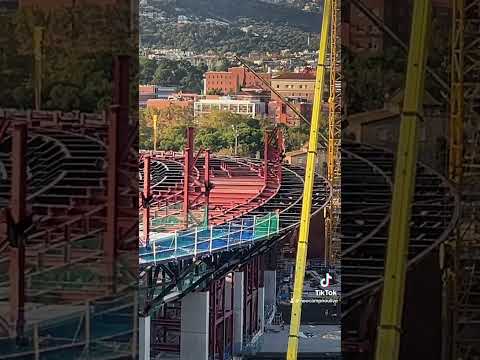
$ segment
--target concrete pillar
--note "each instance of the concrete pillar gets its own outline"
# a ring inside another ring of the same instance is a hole
[[[180,355],[180,360],[208,360],[209,330],[209,291],[205,292],[195,292],[189,294],[182,299],[181,310],[181,322]]]
[[[150,330],[151,320],[150,316],[146,317],[139,317],[139,360],[150,360]]]
[[[258,318],[260,322],[260,334],[264,334],[265,322],[265,289],[263,286],[262,288],[258,288]]]
[[[234,302],[233,307],[234,311],[233,326],[233,330],[234,354],[238,354],[242,351],[243,341],[244,314],[244,272],[234,272]]]
[[[269,306],[270,305],[275,305],[276,303],[276,271],[265,271],[264,274],[265,297],[265,305]]]

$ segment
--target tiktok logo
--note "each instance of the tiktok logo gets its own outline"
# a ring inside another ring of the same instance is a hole
[[[326,278],[323,278],[321,281],[321,286],[322,288],[326,288],[330,286],[330,280],[334,278],[328,273],[326,273]]]

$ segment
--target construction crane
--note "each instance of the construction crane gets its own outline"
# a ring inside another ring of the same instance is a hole
[[[478,230],[480,226],[477,214],[479,201],[478,188],[480,169],[480,157],[478,151],[480,143],[480,81],[478,74],[480,63],[478,56],[478,39],[480,35],[478,24],[480,20],[480,0],[453,0],[453,13],[451,53],[451,66],[449,166],[449,178],[456,185],[462,199],[463,208],[460,220],[452,240],[446,247],[447,252],[445,278],[447,305],[444,312],[452,316],[445,316],[447,339],[451,340],[449,346],[443,349],[442,359],[447,360],[472,359],[480,357],[480,258]]]
[[[299,335],[302,305],[302,298],[306,265],[311,212],[313,187],[314,183],[315,168],[320,124],[322,119],[322,101],[324,89],[325,70],[325,66],[332,8],[332,0],[325,0],[324,3],[322,25],[320,40],[319,53],[316,75],[315,90],[307,158],[300,224],[296,258],[293,296],[289,336],[288,341],[287,360],[296,360],[298,351]]]
[[[327,167],[327,177],[332,186],[333,191],[333,195],[328,208],[326,223],[326,236],[325,263],[329,263],[335,261],[340,251],[340,245],[336,238],[340,221],[340,198],[341,185],[340,180],[341,172],[340,155],[342,120],[342,89],[341,66],[341,48],[339,45],[341,41],[341,34],[337,31],[340,29],[341,9],[341,0],[332,0],[330,40],[329,59],[329,75],[328,124]]]
[[[394,360],[399,359],[400,342],[408,256],[408,246],[410,235],[410,221],[415,183],[417,160],[418,132],[418,123],[422,118],[422,110],[426,69],[429,29],[431,18],[431,0],[414,1],[413,16],[407,70],[405,93],[400,126],[400,135],[396,157],[395,177],[391,210],[391,220],[389,226],[389,230],[381,311],[376,344],[375,360],[381,360],[385,359]]]

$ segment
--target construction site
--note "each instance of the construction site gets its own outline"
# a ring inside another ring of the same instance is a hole
[[[354,86],[341,76],[341,0],[324,0],[312,118],[296,115],[311,127],[306,165],[302,166],[285,162],[285,133],[274,125],[264,131],[262,154],[257,158],[219,154],[197,145],[195,126],[186,128],[182,153],[160,148],[138,151],[138,120],[129,115],[130,97],[129,57],[119,56],[113,60],[112,102],[107,112],[95,113],[0,109],[0,269],[0,359],[164,359],[168,360],[265,359],[415,359],[480,360],[479,266],[478,233],[479,106],[478,51],[480,0],[454,0],[452,10],[450,80],[427,65],[431,19],[431,1],[413,1],[410,42],[405,44],[362,0],[345,0],[402,49],[407,59],[406,78],[398,112],[385,116],[394,138],[387,147],[368,134],[369,114],[363,114],[364,121],[345,110],[344,87]],[[421,128],[440,127],[447,140],[448,149],[438,163],[427,160],[434,149],[417,145]],[[427,80],[439,90],[444,119],[423,116]],[[342,132],[356,132],[356,126],[363,129],[355,141],[342,140]],[[326,168],[316,166],[318,154],[325,154]],[[297,110],[277,92],[286,107]],[[267,81],[243,64],[260,81]]]
[[[296,167],[282,162],[282,133],[274,129],[265,134],[264,153],[261,160],[220,156],[194,146],[194,129],[186,133],[184,152],[144,151],[140,164],[143,196],[140,260],[142,269],[141,286],[149,288],[140,322],[140,340],[140,352],[145,358],[200,359],[240,358],[249,359],[323,359],[338,358],[341,350],[346,358],[385,359],[411,358],[474,359],[478,357],[478,289],[475,214],[475,149],[478,137],[474,82],[475,54],[474,35],[479,1],[456,1],[453,8],[452,39],[452,78],[449,82],[427,65],[431,3],[417,1],[412,3],[410,41],[405,44],[363,1],[351,0],[348,5],[366,18],[405,53],[407,74],[397,113],[385,115],[394,138],[387,145],[378,143],[361,123],[362,134],[354,142],[341,140],[341,131],[355,131],[355,114],[346,113],[342,99],[342,85],[356,86],[343,78],[339,58],[340,38],[339,33],[340,1],[325,1],[317,73],[317,83],[312,118],[303,120],[310,125],[310,142],[306,166]],[[437,162],[431,160],[436,149],[425,141],[419,148],[416,134],[431,126],[448,138],[448,149]],[[441,118],[424,113],[426,77],[441,93],[440,106],[448,111]],[[312,291],[331,276],[333,280],[325,302],[313,305],[308,300],[320,293]],[[326,154],[326,171],[314,166],[317,153]],[[323,137],[318,131],[320,122],[328,127],[328,137]],[[379,119],[378,111],[365,119]]]

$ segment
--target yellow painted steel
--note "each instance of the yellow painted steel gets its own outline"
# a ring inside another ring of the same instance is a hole
[[[157,131],[158,115],[154,114],[153,117],[153,146],[155,152],[157,149]]]
[[[340,0],[331,0],[331,23],[330,40],[329,63],[329,76],[330,80],[328,106],[329,106],[328,121],[327,167],[327,177],[332,186],[333,191],[333,195],[328,207],[327,212],[325,240],[325,262],[335,261],[340,251],[338,241],[335,241],[339,223],[340,211],[340,164],[341,124],[341,83],[340,60],[340,48],[339,44],[341,40],[338,31],[340,28]]]
[[[421,119],[424,91],[430,18],[431,14],[431,0],[416,0],[414,4],[412,25],[403,111],[401,116],[400,135],[396,158],[395,178],[389,232],[380,322],[378,329],[375,358],[377,360],[395,360],[399,358],[399,353],[403,307],[408,256],[408,246],[410,234],[410,222],[415,184],[418,138],[418,123]]]
[[[287,360],[296,360],[298,349],[298,338],[300,326],[301,314],[301,305],[305,273],[310,222],[316,158],[318,145],[319,130],[322,118],[322,101],[325,82],[325,65],[331,16],[331,0],[325,0],[324,5],[318,62],[316,76],[315,93],[313,107],[308,151],[305,178],[298,244],[297,250],[293,296],[289,338],[288,343]]]

